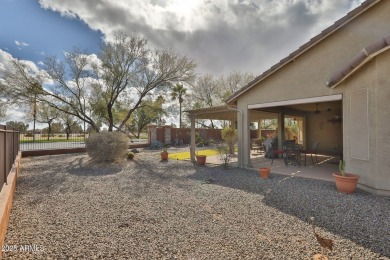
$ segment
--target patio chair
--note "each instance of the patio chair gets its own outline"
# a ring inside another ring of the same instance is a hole
[[[305,155],[305,159],[304,164],[306,167],[306,156],[310,154],[311,158],[311,160],[314,166],[313,154],[314,155],[317,167],[318,165],[319,167],[318,161],[317,154],[319,143],[320,142],[314,142],[309,149],[301,150],[300,152]]]
[[[283,147],[282,149],[278,149],[278,143],[276,138],[276,141],[272,142],[272,150],[271,154],[272,158],[271,164],[273,164],[275,157],[278,159],[280,154],[283,159],[285,152],[285,148]]]
[[[301,159],[300,153],[300,149],[299,145],[295,143],[295,140],[289,140],[291,141],[287,141],[284,143],[285,157],[285,164],[287,167],[290,161],[292,164],[293,165],[301,165],[300,161]]]
[[[264,146],[261,140],[262,139],[255,139],[251,141],[251,150],[256,151],[260,154],[263,152],[264,152]]]

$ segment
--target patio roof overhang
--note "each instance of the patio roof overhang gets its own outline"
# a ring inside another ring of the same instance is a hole
[[[195,117],[193,118],[200,119],[204,119],[225,120],[234,120],[237,116],[237,111],[234,110],[225,105],[223,106],[212,107],[197,109],[183,111],[188,113],[190,118]]]

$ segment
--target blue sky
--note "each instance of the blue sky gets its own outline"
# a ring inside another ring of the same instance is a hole
[[[103,35],[100,31],[91,30],[86,23],[78,19],[63,17],[60,13],[43,9],[37,1],[29,0],[0,0],[0,49],[9,52],[15,58],[30,60],[37,64],[45,58],[45,56],[50,56],[54,55],[60,58],[63,57],[63,51],[69,51],[75,46],[95,53],[99,49]]]

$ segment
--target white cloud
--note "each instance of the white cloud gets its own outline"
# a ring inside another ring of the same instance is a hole
[[[194,58],[202,72],[210,72],[216,74],[229,72],[235,70],[247,71],[259,74],[286,56],[315,35],[362,2],[362,0],[280,0],[276,1],[264,0],[196,0],[189,1],[175,0],[159,0],[139,1],[119,0],[115,1],[103,0],[95,0],[92,5],[90,1],[78,0],[40,0],[40,4],[44,8],[53,10],[69,17],[78,17],[89,25],[93,30],[101,30],[107,39],[112,39],[115,32],[121,30],[127,33],[138,33],[148,38],[151,45],[160,48],[171,47],[179,52]]]
[[[16,40],[15,39],[15,43],[19,48],[20,50],[22,47],[26,47],[30,45],[28,43]]]
[[[9,67],[13,58],[11,54],[0,49],[0,79],[7,68]]]

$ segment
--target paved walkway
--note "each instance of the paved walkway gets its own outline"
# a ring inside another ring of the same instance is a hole
[[[339,158],[338,156],[322,155],[318,155],[318,165],[313,165],[310,159],[310,155],[307,159],[307,164],[305,167],[304,164],[303,157],[301,166],[297,166],[291,165],[286,166],[283,159],[275,159],[271,165],[272,159],[264,158],[264,154],[255,153],[251,153],[251,163],[253,169],[258,169],[262,167],[267,167],[271,168],[271,173],[275,173],[284,175],[293,176],[323,180],[328,181],[334,181],[332,174],[333,173],[338,171],[338,164]],[[222,164],[222,163],[218,155],[214,156],[207,156],[207,163],[214,164]],[[229,165],[237,167],[237,155],[231,158]]]

